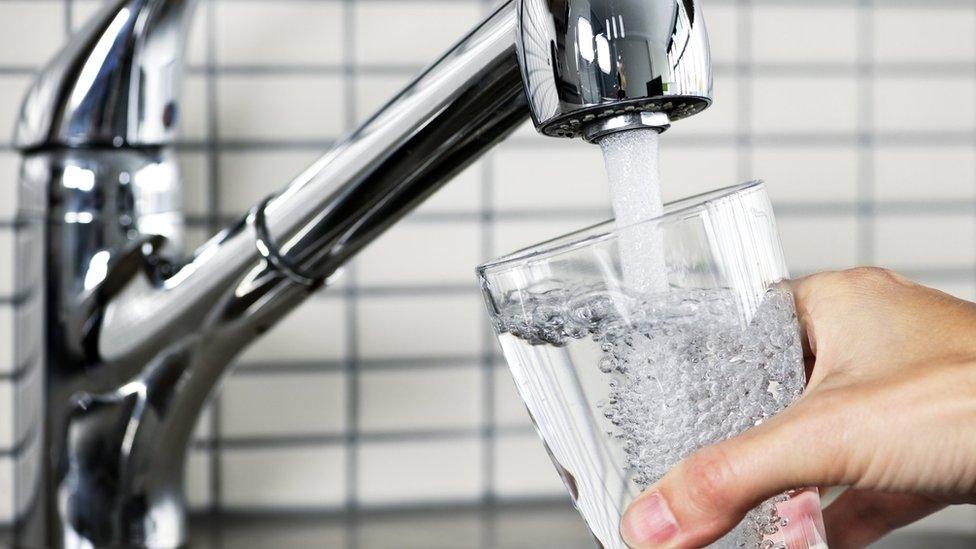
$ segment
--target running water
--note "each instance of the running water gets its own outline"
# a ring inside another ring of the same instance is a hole
[[[602,138],[599,143],[603,152],[609,183],[612,206],[618,229],[629,228],[620,234],[620,252],[624,281],[627,286],[643,294],[664,292],[668,288],[663,239],[657,227],[652,224],[634,225],[640,222],[661,216],[663,212],[659,163],[659,133],[652,129],[638,129],[614,133]]]

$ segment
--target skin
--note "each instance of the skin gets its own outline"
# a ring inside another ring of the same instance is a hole
[[[734,527],[750,509],[766,499],[799,486],[850,487],[823,512],[828,542],[832,549],[862,547],[897,529],[951,504],[976,503],[976,304],[960,300],[882,269],[864,268],[841,272],[823,273],[792,282],[805,345],[809,382],[803,397],[780,415],[738,437],[701,450],[685,460],[631,504],[621,523],[621,533],[631,548],[694,548],[709,545]]]

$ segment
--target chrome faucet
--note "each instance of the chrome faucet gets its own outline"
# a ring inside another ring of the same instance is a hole
[[[36,391],[18,400],[23,439],[18,463],[16,540],[21,547],[180,547],[188,541],[182,480],[187,444],[199,413],[235,355],[331,278],[342,264],[530,116],[541,134],[596,140],[610,132],[641,127],[665,130],[672,121],[700,112],[711,103],[711,74],[707,37],[698,3],[693,0],[509,0],[492,13],[371,118],[289,184],[184,260],[181,249],[180,181],[173,150],[181,114],[179,93],[184,37],[197,0],[111,0],[39,75],[25,99],[15,138],[23,157],[20,181],[17,285],[22,294],[17,350],[24,385]]]

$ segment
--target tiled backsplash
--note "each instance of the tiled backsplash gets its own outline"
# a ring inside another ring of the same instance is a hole
[[[194,507],[242,510],[378,507],[564,496],[494,347],[472,270],[482,260],[605,218],[607,199],[599,148],[581,143],[540,138],[526,126],[361,254],[333,287],[316,296],[245,353],[201,423],[189,462],[189,491]],[[673,198],[762,176],[769,184],[793,273],[874,263],[894,267],[921,281],[972,300],[976,290],[976,4],[969,0],[817,0],[708,0],[706,6],[716,71],[716,105],[698,117],[678,123],[662,139],[666,192]],[[202,0],[189,48],[182,155],[192,245],[291,178],[381,104],[492,7],[482,0]],[[34,72],[99,4],[97,0],[0,0],[0,130],[13,127],[20,99]],[[12,517],[13,391],[18,379],[11,351],[14,184],[19,161],[5,133],[0,145],[0,291],[0,524]],[[976,525],[965,509],[941,522]]]

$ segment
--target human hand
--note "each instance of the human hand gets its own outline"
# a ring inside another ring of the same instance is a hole
[[[706,546],[732,529],[748,511],[766,499],[791,489],[808,486],[851,486],[823,512],[830,547],[862,547],[892,531],[954,503],[976,503],[976,305],[914,283],[882,269],[864,268],[849,271],[818,274],[792,283],[805,346],[809,380],[804,396],[781,414],[733,439],[702,449],[682,462],[633,502],[622,520],[621,533],[633,548],[669,547],[689,548]]]

